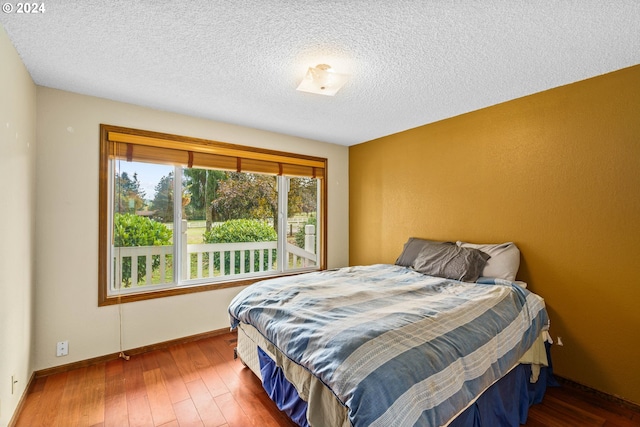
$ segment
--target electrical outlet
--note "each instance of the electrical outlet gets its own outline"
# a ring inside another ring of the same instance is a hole
[[[62,341],[57,343],[57,348],[56,355],[57,357],[64,356],[68,355],[68,341]]]

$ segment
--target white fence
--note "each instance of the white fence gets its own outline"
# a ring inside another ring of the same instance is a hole
[[[218,243],[210,244],[186,244],[186,238],[182,250],[183,267],[181,280],[188,280],[243,275],[277,270],[277,242]],[[113,247],[115,284],[134,285],[162,284],[173,282],[173,246],[141,246],[137,247]],[[305,244],[305,249],[286,243],[284,270],[308,267],[317,265],[317,257],[315,253],[315,235],[308,234]],[[144,262],[144,268],[138,267]],[[309,228],[311,234],[315,231]]]
[[[183,271],[183,279],[189,279],[242,274],[275,270],[275,252],[277,248],[277,242],[229,243],[217,244],[193,244],[187,245],[187,262],[186,267]]]

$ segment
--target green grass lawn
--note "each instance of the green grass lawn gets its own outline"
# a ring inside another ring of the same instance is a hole
[[[193,228],[188,228],[187,231],[187,243],[190,244],[199,244],[203,243],[203,234],[205,233],[206,229],[205,227],[195,227]]]

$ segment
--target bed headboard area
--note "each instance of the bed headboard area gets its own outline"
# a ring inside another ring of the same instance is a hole
[[[530,290],[544,297],[550,315],[552,337],[561,336],[565,346],[553,348],[554,369],[558,375],[640,405],[640,370],[634,368],[640,355],[640,340],[636,339],[640,325],[640,276],[638,272],[640,249],[640,65],[493,106],[350,147],[350,237],[350,265],[396,262],[410,236],[439,241],[483,243],[515,242],[521,253],[517,279],[527,282]]]

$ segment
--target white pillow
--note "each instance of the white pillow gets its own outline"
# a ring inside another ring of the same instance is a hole
[[[496,278],[514,281],[520,265],[520,252],[516,245],[512,242],[497,244],[475,244],[457,241],[458,246],[477,249],[490,255],[491,257],[487,262],[484,268],[481,276]]]

